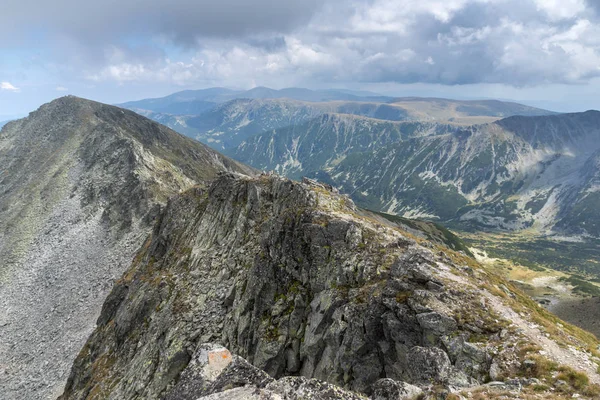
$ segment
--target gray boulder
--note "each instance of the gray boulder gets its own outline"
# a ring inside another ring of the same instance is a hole
[[[417,397],[423,393],[422,389],[416,386],[403,382],[396,381],[388,378],[384,378],[377,381],[372,387],[373,392],[370,400],[411,400]]]
[[[284,400],[366,400],[365,396],[350,392],[334,385],[315,379],[309,379],[302,377],[285,377],[267,385],[266,389],[281,396]]]
[[[279,395],[270,391],[250,386],[246,387],[243,387],[231,389],[221,392],[198,398],[197,400],[283,400],[283,398]]]
[[[450,374],[452,366],[447,353],[440,349],[435,347],[428,348],[415,346],[411,348],[406,358],[410,364],[410,368],[409,373],[413,382],[426,383],[441,383],[446,381]]]

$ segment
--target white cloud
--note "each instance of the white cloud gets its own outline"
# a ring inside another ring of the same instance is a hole
[[[170,84],[182,86],[204,86],[211,85],[248,87],[255,84],[277,86],[378,82],[454,84],[499,83],[517,86],[528,86],[550,83],[580,84],[600,75],[600,22],[585,0],[322,0],[323,7],[315,7],[313,18],[301,25],[261,36],[252,34],[197,37],[197,31],[192,36],[199,40],[189,47],[175,48],[167,30],[159,38],[151,35],[143,46],[129,47],[117,41],[95,46],[75,47],[71,41],[65,46],[73,54],[63,57],[71,71],[82,71],[85,79],[98,82],[111,81],[124,86],[132,82]]]
[[[4,82],[0,82],[0,90],[3,90],[13,92],[19,92],[20,90],[20,89],[16,87],[9,82],[3,81]]]
[[[575,18],[586,10],[586,4],[584,0],[534,0],[538,9],[546,13],[550,19],[554,20],[569,19]]]

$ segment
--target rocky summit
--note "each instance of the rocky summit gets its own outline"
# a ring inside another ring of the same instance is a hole
[[[208,187],[194,187],[171,199],[157,219],[154,229],[104,303],[97,326],[76,359],[61,399],[354,399],[363,398],[384,399],[513,398],[529,396],[594,398],[600,394],[600,377],[596,371],[598,342],[590,335],[557,320],[506,281],[487,272],[471,258],[374,214],[359,209],[347,198],[328,187],[307,179],[301,183],[270,175],[246,177],[225,172]]]
[[[0,399],[39,399],[56,398],[62,391],[73,360],[92,331],[103,302],[115,279],[120,277],[145,239],[168,198],[195,185],[202,185],[222,171],[252,173],[251,169],[224,157],[202,145],[132,112],[74,97],[64,97],[43,106],[24,119],[7,123],[0,132],[0,310]]]

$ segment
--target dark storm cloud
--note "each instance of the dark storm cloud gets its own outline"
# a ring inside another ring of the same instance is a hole
[[[598,11],[600,11],[600,0],[587,0],[588,5]]]
[[[68,0],[43,1],[35,0],[5,0],[0,11],[0,32],[37,31],[40,35],[56,33],[74,35],[81,39],[97,41],[125,34],[160,34],[187,45],[193,45],[197,37],[239,37],[255,34],[275,32],[288,32],[307,22],[320,6],[321,0],[288,0],[284,1],[262,0],[169,0],[110,0],[94,1]],[[4,42],[11,40],[9,36],[4,35]]]
[[[279,51],[286,47],[286,42],[284,36],[264,36],[262,37],[251,37],[246,39],[244,42],[253,47],[261,48],[269,52]]]

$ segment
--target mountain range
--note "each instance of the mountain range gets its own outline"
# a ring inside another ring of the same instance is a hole
[[[351,93],[333,90],[314,91],[296,88],[277,90],[259,87],[243,93],[219,88],[213,88],[197,91],[183,91],[163,98],[143,100],[125,103],[120,105],[170,127],[179,132],[199,140],[218,150],[225,150],[238,145],[244,140],[260,132],[303,123],[314,117],[327,113],[349,114],[390,121],[424,121],[458,125],[491,122],[506,116],[521,115],[552,115],[552,112],[515,103],[492,100],[475,100],[471,101],[413,97],[395,98],[366,93]]]
[[[302,88],[287,88],[278,90],[265,87],[258,87],[248,90],[233,90],[225,88],[215,87],[206,89],[181,91],[165,97],[126,102],[118,105],[124,108],[137,108],[157,112],[169,113],[181,115],[186,113],[193,103],[214,105],[236,99],[290,99],[311,102],[322,102],[338,100],[353,101],[371,101],[384,102],[391,101],[393,97],[383,96],[375,93],[360,91],[352,91],[339,89],[313,90]]]
[[[263,170],[271,170],[296,179],[309,176],[338,187],[362,206],[408,217],[438,221],[473,238],[472,233],[484,233],[470,245],[483,246],[485,251],[532,266],[590,273],[597,276],[597,268],[593,260],[600,253],[594,249],[600,241],[595,212],[595,165],[593,153],[598,147],[594,136],[597,129],[594,112],[567,114],[559,114],[506,101],[480,100],[469,101],[414,97],[352,100],[305,101],[280,97],[280,91],[258,90],[251,94],[238,94],[256,97],[260,94],[272,98],[219,99],[220,103],[197,115],[177,115],[139,109],[135,111],[161,122],[238,160]],[[178,100],[188,101],[194,92],[184,92],[165,98],[173,105]],[[496,235],[504,233],[520,233],[510,237],[510,246]],[[215,100],[215,89],[205,91]],[[283,91],[293,98],[295,91]],[[226,92],[235,97],[237,92]]]
[[[461,239],[440,225],[362,209],[332,186],[306,178],[299,182],[248,167],[131,111],[67,96],[45,105],[24,119],[8,123],[0,132],[0,307],[0,391],[5,399],[121,399],[348,399],[449,398],[476,393],[488,399],[514,392],[526,396],[562,394],[591,399],[600,394],[598,339],[548,313],[511,283],[479,264]],[[597,115],[591,114],[511,118],[475,127],[429,122],[389,121],[348,114],[324,113],[306,121],[304,126],[271,129],[269,143],[295,141],[302,158],[302,166],[287,164],[284,173],[331,172],[355,157],[363,157],[360,165],[379,168],[376,151],[397,148],[430,150],[426,164],[451,163],[453,158],[440,151],[452,143],[458,156],[493,133],[494,150],[501,139],[548,153],[542,145],[560,147],[592,137]],[[405,158],[405,174],[421,176],[420,164]],[[484,167],[466,163],[465,175],[447,175],[459,181]],[[254,158],[263,141],[244,147],[240,144]],[[495,193],[472,181],[482,197]],[[561,126],[552,134],[536,135],[550,126]],[[585,161],[581,171],[594,171],[593,161]],[[345,190],[342,175],[329,174]],[[267,147],[265,163],[273,161]],[[571,142],[562,132],[569,127]]]
[[[370,208],[404,216],[437,219],[463,228],[516,230],[533,229],[542,234],[555,233],[600,237],[598,218],[595,212],[598,168],[597,157],[600,150],[600,112],[591,112],[537,117],[511,117],[488,124],[465,127],[426,123],[386,123],[339,115],[321,117],[303,124],[255,135],[227,154],[259,168],[293,176],[312,176],[338,187],[360,203]]]
[[[298,99],[307,98],[308,90],[271,90],[260,88],[242,93],[213,89],[197,92],[182,92],[159,100],[171,104],[192,99],[224,101],[209,110],[193,116],[156,114],[158,108],[138,111],[169,125],[245,163],[296,178],[305,175],[321,179],[349,193],[360,205],[409,217],[436,219],[461,229],[521,230],[528,229],[540,235],[550,234],[573,238],[598,237],[600,233],[594,217],[587,219],[594,206],[595,153],[598,149],[596,137],[598,120],[594,112],[578,114],[558,114],[514,103],[487,100],[463,101],[429,98],[387,98],[384,102],[344,101],[317,101],[319,92],[314,92],[309,103]],[[249,99],[226,100],[227,96],[249,96]],[[152,104],[138,103],[136,105],[152,108]],[[376,159],[384,162],[367,162]]]

